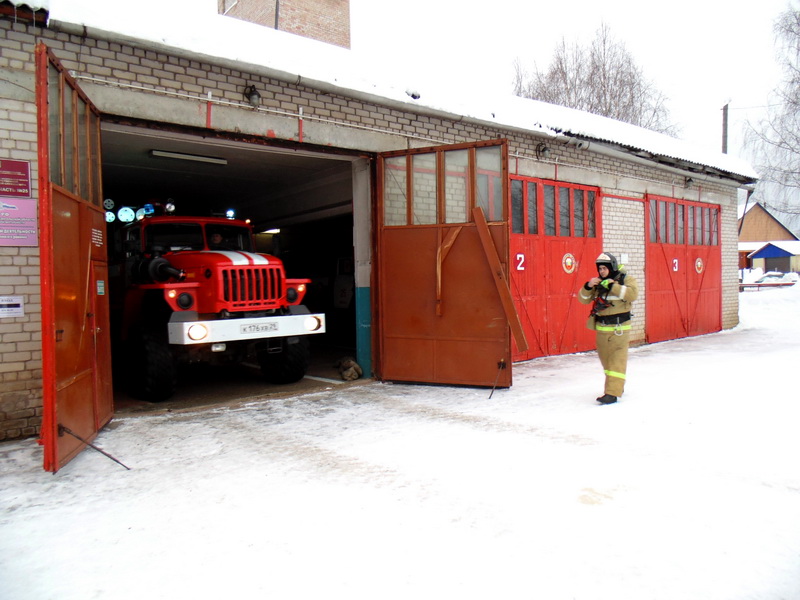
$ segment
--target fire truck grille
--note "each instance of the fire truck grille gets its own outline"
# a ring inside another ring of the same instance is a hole
[[[275,306],[280,300],[284,293],[280,268],[274,267],[244,267],[224,269],[222,273],[223,299],[234,308],[269,308]]]

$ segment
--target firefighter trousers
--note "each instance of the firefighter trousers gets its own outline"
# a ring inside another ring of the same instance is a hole
[[[611,327],[604,327],[596,331],[596,347],[605,375],[605,382],[604,393],[617,397],[623,394],[626,377],[630,331],[630,326],[624,329]]]

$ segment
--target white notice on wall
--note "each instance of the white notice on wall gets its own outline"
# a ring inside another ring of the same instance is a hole
[[[0,318],[5,318],[20,317],[24,316],[24,304],[22,296],[0,296]]]

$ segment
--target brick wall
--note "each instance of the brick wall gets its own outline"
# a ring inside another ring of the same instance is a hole
[[[645,234],[643,226],[645,222],[644,201],[606,196],[603,200],[603,249],[615,255],[621,264],[625,265],[627,272],[634,276],[638,284],[640,294],[633,307],[631,342],[643,342],[645,338],[646,291],[645,258]]]
[[[210,93],[225,121],[213,121],[214,129],[263,136],[265,131],[274,131],[276,137],[298,141],[299,112],[302,108],[306,143],[370,152],[499,138],[509,139],[511,173],[599,186],[605,195],[603,233],[610,251],[629,255],[628,265],[644,286],[644,230],[643,197],[648,193],[721,205],[723,268],[723,327],[733,327],[738,321],[738,289],[736,275],[736,189],[711,179],[686,190],[681,175],[641,162],[569,143],[547,140],[552,152],[541,161],[535,151],[543,138],[431,112],[419,115],[395,106],[385,106],[233,69],[110,41],[61,33],[0,19],[0,157],[31,161],[33,183],[37,176],[33,65],[34,35],[48,44],[105,113],[205,128],[205,106]],[[23,296],[26,304],[25,318],[0,319],[0,439],[34,434],[41,417],[41,328],[37,248],[0,248],[0,266],[3,270],[0,294]],[[257,112],[243,98],[244,87],[252,82],[263,96]],[[645,305],[642,298],[637,306],[634,339],[643,339]]]
[[[39,249],[35,247],[0,247],[0,296],[20,296],[24,304],[24,317],[0,318],[0,440],[35,435],[41,422],[42,408],[41,309],[39,278]],[[32,198],[38,197],[37,139],[35,106],[33,102],[33,41],[27,25],[0,21],[0,80],[3,84],[0,95],[0,158],[29,161],[31,166]]]
[[[219,0],[219,13],[231,17],[273,28],[275,28],[276,7],[278,7],[278,20],[277,29],[294,34],[343,47],[350,48],[350,17],[349,0]]]

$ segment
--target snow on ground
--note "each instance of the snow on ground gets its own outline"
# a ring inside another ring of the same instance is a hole
[[[600,407],[593,399],[602,392],[600,366],[594,353],[546,358],[514,366],[514,387],[489,394],[490,390],[367,383],[292,398],[252,402],[244,406],[117,419],[98,436],[97,444],[131,467],[130,471],[89,449],[54,476],[41,470],[41,452],[34,440],[0,443],[0,598],[14,600],[229,598],[406,598],[645,599],[791,599],[800,597],[800,448],[797,368],[800,363],[800,284],[791,288],[741,293],[741,325],[730,331],[636,348],[631,353],[628,390],[619,404]]]

